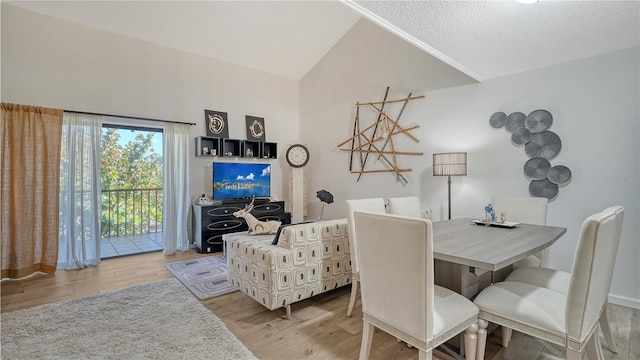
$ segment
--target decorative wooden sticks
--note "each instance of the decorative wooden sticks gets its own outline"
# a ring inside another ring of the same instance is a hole
[[[363,173],[391,172],[395,174],[396,180],[407,184],[407,179],[400,173],[409,171],[413,169],[399,168],[398,163],[398,155],[423,155],[423,152],[397,151],[398,139],[394,139],[396,135],[403,134],[415,142],[420,142],[410,131],[418,128],[419,124],[404,128],[398,123],[409,101],[425,98],[425,96],[414,96],[410,93],[405,99],[387,100],[389,89],[387,86],[383,101],[376,102],[356,103],[356,112],[352,136],[337,146],[341,151],[350,151],[349,164],[349,171],[358,175],[357,182],[361,177]],[[377,120],[361,129],[361,107],[368,107],[377,113]],[[385,111],[385,104],[404,102],[395,120]],[[367,163],[370,153],[374,153],[376,159],[380,161],[386,169],[367,169]],[[359,160],[360,170],[355,170],[353,158],[355,153],[359,153]],[[350,142],[350,148],[340,148]]]

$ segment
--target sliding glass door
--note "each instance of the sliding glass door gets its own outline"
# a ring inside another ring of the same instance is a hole
[[[101,152],[101,180],[101,258],[105,258],[163,250],[163,134],[162,129],[158,129],[124,125],[106,124],[102,127]]]

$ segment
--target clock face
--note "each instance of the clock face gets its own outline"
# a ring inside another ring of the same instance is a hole
[[[286,153],[286,159],[290,166],[295,167],[303,167],[308,163],[309,159],[309,152],[307,148],[303,145],[299,144],[294,145],[290,146]]]

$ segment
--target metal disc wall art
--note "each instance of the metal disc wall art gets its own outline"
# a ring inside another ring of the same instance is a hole
[[[530,131],[526,128],[525,127],[521,127],[514,130],[511,137],[512,142],[517,145],[525,145],[529,143],[531,139],[532,135]]]
[[[535,197],[543,197],[548,199],[552,199],[556,197],[558,193],[558,185],[553,183],[549,179],[545,179],[541,180],[534,180],[530,182],[529,189],[530,194]]]
[[[526,115],[521,112],[513,112],[506,116],[504,112],[497,112],[491,115],[489,122],[492,127],[497,129],[503,127],[511,134],[511,142],[518,147],[524,145],[525,154],[530,158],[524,165],[524,173],[526,177],[530,181],[529,190],[530,195],[536,197],[544,197],[550,200],[554,199],[558,193],[559,185],[568,184],[572,175],[568,167],[561,165],[551,166],[550,160],[556,157],[562,148],[562,143],[560,137],[549,129],[553,123],[553,116],[549,111],[542,109],[537,109]]]
[[[551,165],[549,161],[543,158],[538,157],[530,159],[525,163],[524,168],[524,173],[526,177],[530,180],[542,180],[548,178],[548,172],[551,167]]]
[[[548,178],[552,183],[557,184],[563,184],[567,182],[571,179],[571,172],[569,168],[565,166],[561,165],[556,165],[549,169],[548,174]]]
[[[532,112],[526,117],[525,122],[525,127],[532,133],[540,133],[548,129],[551,125],[553,121],[553,117],[549,111],[540,109],[542,110],[536,110]]]
[[[519,112],[515,112],[508,115],[508,120],[506,124],[506,130],[510,132],[512,132],[518,128],[524,127],[526,116],[524,113]]]
[[[508,119],[507,115],[503,112],[496,112],[491,116],[489,121],[491,126],[494,128],[500,128],[506,125]]]
[[[559,136],[553,132],[549,131],[545,131],[538,134],[532,134],[531,139],[525,146],[525,152],[529,158],[538,157],[542,157],[546,159],[552,159],[557,156],[561,148],[561,141]]]

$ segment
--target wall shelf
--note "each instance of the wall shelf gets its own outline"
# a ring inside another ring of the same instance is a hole
[[[277,143],[223,138],[209,137],[195,137],[195,157],[236,157],[262,159],[277,159]]]
[[[269,142],[262,142],[261,145],[262,146],[261,153],[260,157],[267,159],[277,159],[277,143]]]
[[[241,153],[242,157],[249,158],[259,158],[262,156],[261,153],[261,142],[258,141],[242,140]]]
[[[196,146],[195,150],[196,156],[200,157],[205,156],[211,157],[212,156],[220,156],[220,141],[221,139],[213,137],[196,137],[195,146]]]
[[[222,151],[221,156],[228,157],[241,157],[241,140],[235,139],[224,138],[222,141]]]

